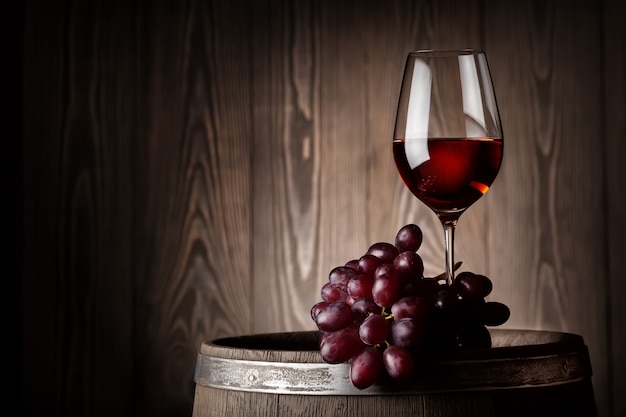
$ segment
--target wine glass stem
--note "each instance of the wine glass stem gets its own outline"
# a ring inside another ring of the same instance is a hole
[[[445,258],[445,264],[446,284],[451,285],[454,281],[454,275],[455,271],[454,264],[454,234],[457,220],[448,220],[442,222],[444,230]]]

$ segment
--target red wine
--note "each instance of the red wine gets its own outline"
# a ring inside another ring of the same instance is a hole
[[[400,175],[408,189],[423,202],[441,216],[451,215],[450,219],[456,217],[488,191],[498,172],[502,161],[503,143],[501,139],[483,138],[438,138],[436,139],[396,139],[393,143],[394,158]]]

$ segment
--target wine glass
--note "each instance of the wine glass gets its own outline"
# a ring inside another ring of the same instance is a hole
[[[422,50],[408,54],[399,98],[393,142],[393,152],[398,171],[408,189],[437,215],[443,226],[446,258],[445,275],[447,284],[451,285],[454,280],[454,232],[459,217],[466,209],[486,193],[497,175],[502,161],[503,149],[503,138],[499,114],[486,57],[483,51],[465,50]]]

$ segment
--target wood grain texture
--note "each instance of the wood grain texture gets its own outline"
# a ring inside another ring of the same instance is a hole
[[[279,404],[279,397],[260,393],[248,393],[240,391],[220,390],[208,388],[204,388],[196,391],[193,407],[193,416],[211,417],[234,416],[243,415],[248,416],[265,417],[278,416]]]
[[[595,278],[606,273],[601,189],[596,186],[603,182],[602,151],[595,138],[602,129],[601,53],[594,45],[600,43],[600,9],[589,2],[519,2],[506,6],[501,2],[488,2],[485,7],[488,24],[485,39],[488,55],[502,58],[491,62],[505,133],[505,151],[503,168],[492,190],[490,222],[493,226],[490,236],[489,274],[495,279],[493,297],[505,301],[512,309],[511,327],[561,330],[582,334],[589,345],[595,373],[594,381],[602,416],[610,388],[607,379],[607,321],[605,299],[605,281]],[[580,50],[585,50],[585,65],[576,64],[581,58]]]
[[[141,162],[136,166],[136,246],[139,250],[135,284],[137,341],[135,353],[138,357],[139,377],[143,383],[142,397],[146,404],[146,412],[152,415],[166,415],[189,408],[193,394],[192,371],[198,344],[207,338],[250,331],[251,326],[250,257],[250,200],[251,114],[250,110],[251,90],[247,81],[250,68],[242,58],[250,48],[246,36],[240,36],[240,29],[248,27],[248,15],[239,13],[243,3],[218,1],[172,4],[156,2],[153,9],[139,9],[140,47],[138,109],[148,109],[139,115],[136,153]]]
[[[423,48],[483,47],[490,63],[505,133],[504,165],[490,192],[460,218],[457,235],[457,261],[494,279],[493,298],[511,305],[510,327],[567,331],[582,334],[590,350],[600,417],[621,417],[626,411],[624,395],[625,306],[620,299],[626,284],[621,241],[625,233],[624,109],[624,18],[619,0],[532,1],[476,0],[415,1],[247,0],[125,1],[24,1],[22,114],[23,150],[23,275],[21,291],[22,401],[23,415],[134,415],[138,409],[153,415],[190,415],[194,399],[192,374],[201,342],[235,334],[313,329],[309,313],[331,268],[359,256],[375,241],[391,241],[400,226],[413,221],[423,227],[426,239],[420,252],[430,275],[443,271],[443,237],[439,221],[407,191],[396,174],[390,145],[396,105],[406,52]],[[302,410],[303,403],[284,403],[285,410]]]
[[[471,2],[398,3],[397,8],[389,8],[384,2],[370,1],[364,8],[360,2],[272,3],[270,7],[258,5],[256,22],[263,25],[255,39],[255,61],[262,70],[254,72],[255,98],[254,122],[257,144],[254,154],[254,256],[255,316],[267,316],[267,320],[254,321],[257,332],[312,328],[307,307],[313,305],[332,267],[361,256],[372,242],[392,240],[400,227],[409,222],[420,223],[434,239],[428,241],[423,253],[431,274],[438,274],[443,268],[443,231],[432,213],[420,205],[400,181],[395,170],[390,145],[400,82],[407,51],[434,44],[446,47],[478,41],[478,31],[470,35],[479,18],[477,5]],[[421,31],[428,34],[427,40],[420,37]],[[443,10],[455,10],[449,16]]]
[[[257,2],[254,7],[254,32],[252,61],[257,69],[253,74],[254,110],[254,157],[252,167],[252,205],[254,212],[254,222],[252,232],[252,265],[254,302],[253,313],[259,319],[252,322],[254,331],[305,326],[307,313],[296,307],[310,303],[307,295],[315,291],[316,262],[324,255],[318,253],[319,233],[320,170],[321,166],[320,141],[315,115],[320,105],[318,86],[319,59],[317,55],[318,43],[312,2]]]

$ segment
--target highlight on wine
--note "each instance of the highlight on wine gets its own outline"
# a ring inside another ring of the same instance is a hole
[[[311,308],[311,316],[320,331],[319,353],[325,362],[333,364],[350,362],[350,379],[356,388],[365,389],[384,380],[408,382],[416,375],[418,362],[437,352],[455,349],[491,348],[491,338],[487,327],[503,325],[509,318],[511,312],[506,305],[495,301],[485,301],[493,288],[492,281],[486,276],[468,271],[460,272],[451,284],[446,283],[445,273],[435,277],[425,277],[423,260],[418,253],[423,237],[421,227],[409,223],[397,232],[394,243],[380,242],[372,244],[363,255],[331,270],[328,281],[321,288],[321,300]]]

